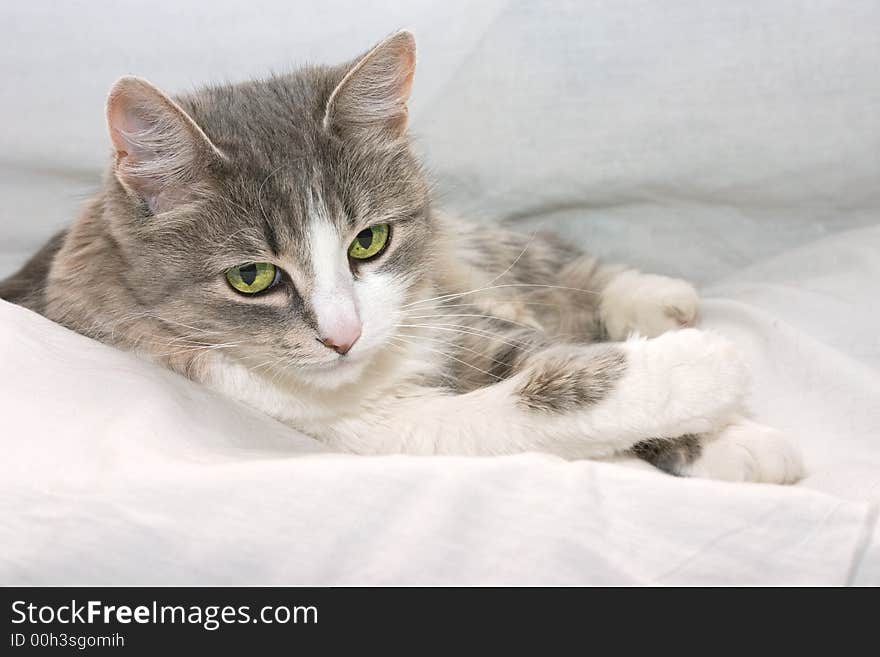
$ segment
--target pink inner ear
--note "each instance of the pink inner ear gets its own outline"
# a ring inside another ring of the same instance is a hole
[[[163,176],[160,170],[160,160],[168,160],[171,152],[166,152],[175,144],[180,144],[180,138],[172,133],[180,130],[168,130],[172,125],[172,121],[162,119],[162,115],[172,113],[173,107],[168,106],[162,93],[146,81],[135,78],[122,78],[113,86],[107,104],[107,117],[109,132],[116,154],[116,172],[122,183],[141,194],[152,194],[159,188]]]
[[[135,136],[144,133],[149,130],[147,122],[136,114],[129,99],[117,96],[110,99],[108,103],[107,113],[111,139],[117,154],[117,159],[129,156],[136,160],[145,154],[139,151]]]
[[[402,136],[407,122],[407,102],[412,88],[415,66],[415,40],[409,32],[402,32],[391,36],[360,59],[338,85],[328,101],[324,122],[327,127],[331,125],[339,129],[368,130],[382,130],[394,137]]]
[[[109,99],[107,108],[108,128],[115,152],[115,173],[124,186],[132,190],[144,199],[152,212],[158,213],[164,210],[159,198],[163,187],[163,179],[155,166],[159,154],[146,150],[139,141],[152,131],[149,123],[135,110],[135,100],[124,94],[113,94]]]
[[[204,133],[180,107],[147,81],[132,77],[120,78],[111,90],[107,105],[108,128],[115,152],[115,174],[123,186],[142,197],[155,213],[163,212],[187,196],[204,160],[213,157],[222,157]]]
[[[399,91],[399,95],[404,102],[407,102],[410,96],[415,72],[416,56],[414,40],[402,48],[399,61],[400,69],[399,78],[401,82]]]
[[[414,78],[415,68],[415,52],[414,48],[404,46],[399,50],[397,62],[397,70],[395,78],[395,94],[399,103],[399,112],[389,120],[389,127],[396,132],[401,132],[405,130],[408,119],[408,112],[407,103],[410,96]]]

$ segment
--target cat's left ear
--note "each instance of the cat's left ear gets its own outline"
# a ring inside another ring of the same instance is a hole
[[[355,62],[331,94],[327,103],[323,123],[325,129],[334,130],[343,135],[355,134],[394,140],[401,138],[405,134],[407,123],[407,103],[411,90],[415,68],[415,39],[409,31],[400,31],[384,40]]]
[[[222,160],[223,156],[197,124],[179,105],[148,81],[134,76],[126,76],[118,80],[111,89],[107,103],[107,124],[115,152],[114,173],[124,188],[144,199],[154,214],[165,212],[186,199],[190,187],[200,179],[211,165]]]

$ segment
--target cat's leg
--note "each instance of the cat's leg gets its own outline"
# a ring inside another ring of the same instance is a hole
[[[780,431],[745,419],[737,419],[719,431],[700,435],[691,434],[671,439],[651,439],[642,441],[633,447],[629,453],[672,475],[738,482],[789,484],[798,481],[804,474],[803,463],[799,452],[792,442]]]
[[[635,455],[672,474],[722,480],[773,483],[794,483],[804,474],[799,451],[780,431],[741,418],[716,432],[644,441],[636,445],[632,451]],[[632,333],[651,336],[692,325],[697,315],[698,297],[694,287],[682,280],[628,270],[605,276],[608,281],[603,289],[599,307],[600,320],[609,336],[619,340]]]
[[[389,453],[487,455],[535,451],[549,452],[568,458],[602,458],[623,452],[648,437],[709,433],[725,425],[740,412],[747,379],[746,369],[728,342],[719,336],[692,329],[665,334],[655,339],[634,339],[621,344],[561,345],[522,355],[506,379],[464,394],[426,388],[399,391],[361,409],[355,416],[339,419],[312,432],[333,446],[358,453]]]
[[[551,332],[579,334],[588,337],[604,336],[613,341],[622,341],[632,334],[655,337],[667,331],[694,325],[697,318],[699,301],[696,289],[687,281],[659,275],[645,274],[625,266],[603,263],[553,236],[538,234],[529,235],[510,232],[497,227],[473,224],[448,217],[443,217],[450,240],[448,261],[468,264],[444,269],[443,289],[466,291],[488,286],[490,291],[477,297],[469,295],[470,302],[477,299],[496,313],[505,305],[511,308],[513,318],[528,324],[535,320]],[[540,308],[549,308],[552,304],[568,308],[565,317],[541,318]],[[491,294],[496,297],[493,308]],[[525,305],[516,305],[525,299]]]
[[[764,483],[794,483],[804,476],[804,468],[800,453],[786,435],[779,430],[744,419],[738,419],[717,432],[700,437],[699,455],[682,465],[675,474],[728,481],[744,481]]]

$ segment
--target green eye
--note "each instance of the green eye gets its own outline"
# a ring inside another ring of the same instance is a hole
[[[355,238],[349,248],[348,253],[351,258],[358,260],[367,260],[378,256],[384,249],[388,242],[391,227],[387,224],[379,224],[361,231]]]
[[[227,281],[235,290],[244,294],[254,294],[264,291],[277,283],[280,276],[280,270],[270,263],[252,263],[228,269],[226,273]]]

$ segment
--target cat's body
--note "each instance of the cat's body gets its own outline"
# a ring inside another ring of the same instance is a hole
[[[78,332],[144,356],[267,413],[339,449],[365,454],[389,453],[482,455],[544,450],[568,458],[604,458],[631,452],[673,473],[788,483],[801,475],[798,455],[778,433],[742,419],[747,375],[743,364],[726,340],[689,327],[697,317],[697,292],[685,282],[605,265],[552,238],[469,223],[437,212],[406,136],[406,105],[415,61],[411,35],[396,34],[350,65],[305,70],[259,82],[211,88],[173,101],[141,79],[123,78],[111,93],[107,116],[117,157],[104,187],[67,232],[54,238],[19,274],[0,284],[0,296],[29,307]],[[261,271],[267,271],[266,287],[253,293]]]

